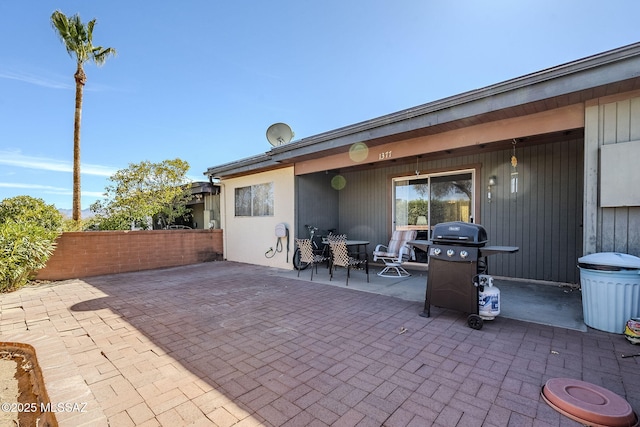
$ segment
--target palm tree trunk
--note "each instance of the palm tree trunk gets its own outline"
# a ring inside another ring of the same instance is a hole
[[[80,153],[80,136],[82,109],[83,89],[86,80],[86,76],[82,68],[82,64],[78,62],[77,70],[74,76],[76,83],[75,103],[74,126],[73,168],[73,197],[72,218],[74,222],[78,223],[81,219],[81,181],[80,172],[81,168]]]

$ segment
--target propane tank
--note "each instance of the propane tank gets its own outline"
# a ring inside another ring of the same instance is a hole
[[[485,320],[492,320],[500,314],[500,290],[495,286],[493,286],[493,280],[492,276],[486,275],[478,275],[478,281],[480,288],[478,297],[479,307],[479,316]]]

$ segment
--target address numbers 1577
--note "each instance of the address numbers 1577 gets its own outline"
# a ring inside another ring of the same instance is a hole
[[[379,154],[379,160],[383,160],[388,159],[392,157],[392,152],[390,149],[389,151],[381,152]]]

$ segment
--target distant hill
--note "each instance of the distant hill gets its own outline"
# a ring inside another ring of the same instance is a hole
[[[84,219],[90,218],[96,215],[89,209],[85,209],[81,211],[81,217]],[[72,209],[58,209],[58,210],[63,216],[68,218],[72,218]]]

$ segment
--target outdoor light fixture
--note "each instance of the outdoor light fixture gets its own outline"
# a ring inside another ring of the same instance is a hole
[[[515,171],[511,173],[511,193],[515,193],[514,194],[518,192],[518,172],[514,170]]]
[[[496,176],[492,176],[490,177],[489,178],[487,192],[488,201],[491,202],[492,194],[492,187],[496,185]]]
[[[511,175],[511,184],[510,186],[512,194],[517,194],[518,190],[518,174],[517,167],[518,161],[516,155],[516,148],[517,140],[513,138],[513,153],[511,159],[512,170]]]

